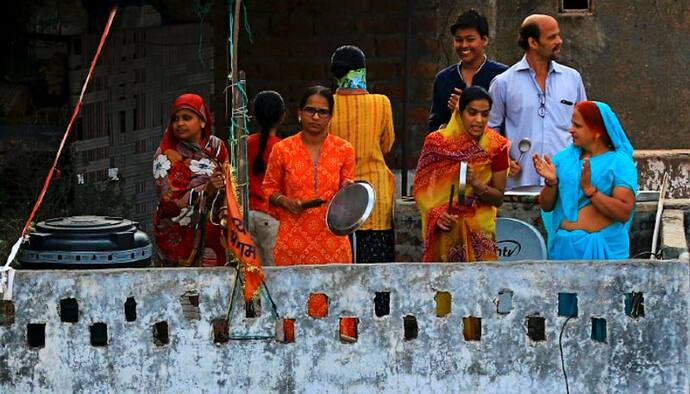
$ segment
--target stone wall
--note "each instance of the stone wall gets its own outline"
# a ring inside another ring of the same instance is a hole
[[[254,2],[247,5],[253,41],[249,42],[244,31],[239,46],[239,66],[246,72],[248,93],[251,99],[261,90],[270,89],[278,91],[287,101],[289,115],[282,129],[285,134],[298,130],[296,115],[298,101],[306,88],[317,83],[334,88],[334,82],[328,70],[331,54],[340,46],[350,44],[360,47],[367,56],[368,91],[387,95],[391,100],[397,136],[394,151],[387,159],[398,168],[402,159],[402,129],[404,125],[418,132],[409,137],[407,143],[412,152],[405,155],[408,167],[414,167],[418,150],[421,146],[431,98],[431,86],[440,61],[437,37],[439,20],[436,2],[409,2],[412,6],[406,10],[405,2],[385,0],[339,2],[325,1],[286,1]],[[409,17],[411,21],[409,47],[405,39]]]
[[[227,340],[228,333],[214,320],[225,317],[234,270],[227,268],[82,271],[18,271],[15,277],[13,312],[5,302],[0,324],[0,391],[7,393],[44,392],[415,392],[564,392],[565,386],[559,352],[559,336],[562,330],[563,356],[571,392],[651,392],[686,393],[690,390],[688,281],[689,269],[687,262],[615,262],[435,264],[341,265],[266,269],[266,279],[281,318],[295,319],[295,342],[283,343],[272,340]],[[272,335],[276,323],[264,295],[261,317],[246,319],[244,308],[237,308],[229,328],[230,335]],[[310,293],[325,293],[329,298],[328,316],[319,319],[307,316],[306,305]],[[339,318],[358,318],[356,341],[346,343],[339,338]],[[642,292],[643,308],[626,308],[626,292]],[[569,313],[564,293],[576,293],[576,317],[566,320]],[[389,301],[374,303],[377,293],[388,293]],[[134,315],[131,308],[132,297],[137,307]]]

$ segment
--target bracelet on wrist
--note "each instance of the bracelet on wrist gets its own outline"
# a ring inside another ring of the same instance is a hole
[[[286,196],[282,194],[278,194],[273,197],[273,203],[274,205],[278,205],[278,202],[281,197],[285,197]]]
[[[556,179],[552,182],[549,182],[549,181],[545,179],[545,185],[549,187],[553,187],[557,185],[558,185],[558,178],[554,178]]]

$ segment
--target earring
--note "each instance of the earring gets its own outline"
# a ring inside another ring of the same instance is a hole
[[[298,116],[298,123],[301,123],[301,116]]]

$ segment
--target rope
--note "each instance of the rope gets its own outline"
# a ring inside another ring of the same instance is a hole
[[[243,25],[247,34],[249,42],[253,44],[253,40],[251,31],[249,23],[248,14],[246,5],[246,1],[241,4],[242,7],[244,20],[244,24]]]
[[[207,68],[206,64],[203,59],[202,53],[203,35],[203,26],[205,18],[211,10],[212,2],[207,4],[202,5],[200,0],[194,0],[192,3],[192,9],[195,14],[200,18],[199,30],[198,51],[198,57],[200,62],[204,68]]]
[[[21,243],[25,238],[30,227],[43,201],[45,195],[52,179],[57,169],[57,165],[76,118],[79,113],[84,96],[108,34],[117,11],[117,7],[113,7],[111,10],[97,49],[91,62],[90,67],[71,117],[57,151],[52,165],[47,175],[42,188],[29,216],[26,221],[19,238],[12,247],[5,264],[0,269],[0,290],[5,300],[11,300],[12,294],[14,271],[10,265],[18,253]]]
[[[249,118],[247,105],[248,101],[248,96],[244,85],[237,81],[230,81],[231,76],[235,74],[233,68],[233,60],[235,45],[233,41],[234,31],[234,15],[233,11],[235,2],[240,0],[230,0],[228,4],[229,13],[228,58],[229,71],[228,79],[231,83],[225,87],[224,91],[227,95],[228,90],[236,89],[239,93],[240,98],[239,103],[235,103],[233,98],[233,106],[230,115],[230,129],[228,135],[228,142],[232,153],[231,164],[237,176],[237,146],[241,137],[249,135],[248,125],[249,123]],[[249,41],[252,42],[252,35],[249,23],[246,2],[242,2],[241,6],[242,8],[244,20],[243,26],[248,36]],[[240,137],[236,137],[239,124],[239,119],[244,119],[244,124],[240,131]]]
[[[243,282],[241,277],[240,264],[235,265],[235,279],[233,283],[232,290],[230,293],[230,300],[228,309],[226,315],[226,321],[229,328],[231,327],[231,318],[238,286],[238,280],[241,286]],[[247,335],[229,334],[229,340],[274,340],[276,335]],[[277,307],[264,281],[262,279],[262,284],[265,290],[271,305],[272,313],[273,317],[277,320],[279,317]]]
[[[79,113],[84,96],[94,70],[96,64],[99,58],[107,36],[117,11],[117,7],[113,7],[110,12],[109,17],[103,32],[95,54],[91,62],[90,67],[71,117],[57,151],[52,165],[44,182],[42,189],[26,222],[22,231],[20,238],[13,247],[5,265],[6,268],[14,258],[18,249],[18,245],[26,235],[31,224],[35,216],[43,201],[45,195],[56,170],[58,162],[77,116]]]
[[[247,104],[249,100],[245,85],[240,80],[234,81],[230,77],[236,74],[239,80],[239,70],[233,70],[235,44],[233,40],[234,34],[234,11],[237,0],[229,0],[228,4],[229,14],[228,24],[229,28],[228,41],[228,63],[229,67],[228,82],[223,91],[227,95],[229,91],[233,93],[232,108],[229,112],[230,119],[229,123],[228,144],[232,153],[230,162],[232,170],[237,179],[243,179],[237,183],[238,190],[242,190],[248,186],[249,179],[247,166],[245,165],[243,177],[239,176],[238,160],[240,143],[245,142],[250,133],[248,127],[250,118]],[[238,286],[238,282],[242,285],[240,265],[237,264],[235,278],[230,296],[230,300],[226,318],[229,328],[231,325],[231,317],[234,306],[234,301]],[[275,335],[245,335],[229,334],[229,340],[275,340]],[[241,2],[241,6],[244,20],[243,26],[248,36],[249,41],[253,42],[247,14],[246,2]],[[271,306],[273,317],[278,320],[279,316],[276,305],[265,282],[261,281]],[[243,201],[243,213],[246,224],[247,202]],[[226,99],[226,115],[228,113]],[[238,93],[236,98],[234,92]]]

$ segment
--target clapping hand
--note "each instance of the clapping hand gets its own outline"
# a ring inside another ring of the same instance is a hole
[[[591,183],[591,170],[589,158],[585,158],[583,161],[583,164],[581,172],[580,183],[582,189],[586,196],[590,196],[595,189]]]
[[[448,107],[449,108],[451,112],[453,112],[457,106],[459,101],[459,98],[462,92],[462,90],[457,88],[454,88],[454,93],[452,93],[447,103]]]
[[[557,181],[557,174],[555,165],[552,162],[549,156],[545,154],[542,159],[537,153],[533,157],[533,163],[537,174],[544,178],[548,184],[555,184]]]

